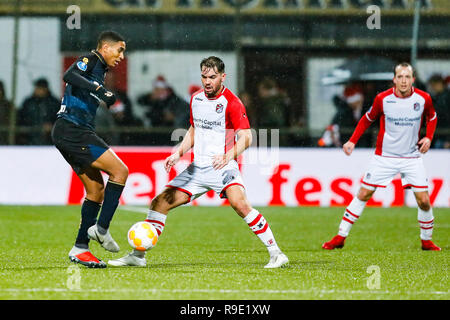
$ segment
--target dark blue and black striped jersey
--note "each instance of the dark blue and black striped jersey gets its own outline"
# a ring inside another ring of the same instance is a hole
[[[103,86],[105,75],[108,69],[107,65],[101,54],[94,50],[87,54],[80,56],[67,70],[64,75],[63,79],[66,83],[64,94],[61,105],[61,109],[58,113],[58,118],[63,118],[77,125],[95,130],[95,118],[97,109],[100,103],[100,99],[94,94],[99,85]]]

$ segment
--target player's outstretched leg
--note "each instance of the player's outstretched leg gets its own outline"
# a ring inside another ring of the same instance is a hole
[[[189,202],[190,198],[187,194],[173,188],[168,188],[152,200],[149,212],[145,221],[150,222],[155,228],[158,234],[158,238],[160,237],[164,229],[168,212],[170,210],[178,206]],[[139,266],[141,267],[146,266],[145,251],[134,250],[125,256],[118,259],[108,261],[109,265],[118,267],[125,266]]]
[[[364,209],[367,201],[362,201],[356,197],[355,197],[346,209],[340,224],[338,234],[331,239],[330,241],[323,243],[322,248],[327,250],[331,250],[345,247],[344,246],[345,240],[349,233],[354,223],[358,220]]]
[[[125,256],[118,259],[108,261],[108,264],[112,266],[138,266],[142,267],[146,266],[145,251],[134,250]],[[154,226],[157,231],[159,237],[162,233],[164,229],[167,215],[158,212],[150,209],[147,218],[145,221],[150,222]]]

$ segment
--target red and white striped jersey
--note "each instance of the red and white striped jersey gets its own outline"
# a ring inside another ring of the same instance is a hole
[[[375,154],[380,156],[408,158],[420,157],[420,153],[417,144],[419,140],[420,131],[424,115],[427,123],[427,129],[426,136],[432,141],[437,121],[437,116],[432,103],[432,100],[429,94],[416,88],[412,88],[412,94],[407,97],[400,97],[396,95],[395,88],[391,88],[377,95],[372,106],[361,119],[352,136],[349,140],[355,144],[362,134],[375,120],[380,119],[380,128],[377,140]]]
[[[234,146],[235,142],[235,135],[238,130],[245,129],[249,129],[250,127],[245,108],[240,99],[225,86],[219,95],[211,99],[206,96],[203,90],[198,91],[192,95],[190,103],[190,124],[195,128],[194,143],[194,161],[197,166],[210,166],[214,155],[224,154]]]

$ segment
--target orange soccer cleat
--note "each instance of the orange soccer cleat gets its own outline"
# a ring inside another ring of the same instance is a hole
[[[326,242],[322,245],[322,248],[328,250],[332,250],[336,248],[343,248],[346,237],[341,236],[339,235],[334,236],[330,241]]]
[[[422,250],[437,251],[441,251],[441,248],[437,246],[430,240],[421,240],[422,244]]]

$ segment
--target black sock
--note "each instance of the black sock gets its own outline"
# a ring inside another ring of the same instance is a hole
[[[101,227],[106,230],[108,230],[111,221],[115,212],[115,211],[119,204],[119,200],[124,187],[125,186],[111,181],[108,181],[107,186],[106,184],[104,199],[101,212],[98,220],[97,225]]]
[[[87,232],[88,228],[95,224],[97,216],[101,206],[101,204],[95,202],[87,199],[86,198],[82,205],[81,212],[81,222],[79,228],[78,234],[76,239],[75,246],[87,249],[88,247],[89,240]]]

